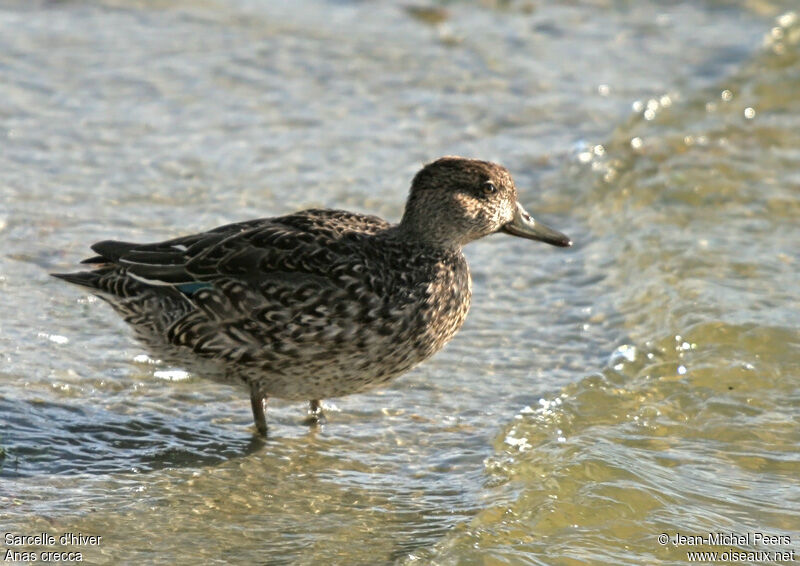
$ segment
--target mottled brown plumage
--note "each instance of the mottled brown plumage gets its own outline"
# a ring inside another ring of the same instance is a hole
[[[219,381],[242,384],[249,388],[256,427],[265,434],[265,398],[310,399],[315,410],[319,399],[358,392],[387,382],[439,351],[462,326],[470,305],[471,281],[462,246],[476,239],[500,231],[561,246],[570,245],[567,237],[535,222],[518,203],[513,180],[505,168],[488,162],[447,156],[427,165],[415,176],[402,220],[396,226],[376,217],[335,210],[309,210],[290,215],[231,224],[207,232],[153,244],[106,241],[91,246],[98,255],[85,261],[96,266],[94,270],[56,276],[87,287],[112,305],[156,357]]]

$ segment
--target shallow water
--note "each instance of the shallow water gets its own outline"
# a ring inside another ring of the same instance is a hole
[[[0,290],[0,448],[0,528],[18,534],[81,532],[104,537],[99,545],[41,547],[36,550],[81,551],[89,563],[604,564],[685,564],[687,551],[731,548],[658,544],[658,534],[765,533],[790,537],[789,545],[734,547],[741,550],[800,550],[800,304],[800,176],[800,22],[787,11],[793,2],[579,2],[564,6],[518,2],[456,2],[428,11],[390,2],[76,2],[0,3],[1,113],[5,133],[0,154]],[[232,221],[323,205],[399,217],[409,180],[421,163],[445,153],[500,160],[514,173],[526,206],[577,242],[570,251],[497,236],[468,247],[474,282],[473,309],[464,328],[446,350],[382,391],[327,401],[328,424],[314,432],[301,425],[304,406],[271,401],[269,441],[253,439],[248,401],[240,392],[195,378],[170,380],[172,368],[154,367],[108,307],[46,274],[72,268],[98,239],[155,240]]]

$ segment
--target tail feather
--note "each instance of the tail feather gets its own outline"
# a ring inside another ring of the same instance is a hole
[[[142,246],[142,244],[112,240],[106,240],[95,243],[90,248],[98,254],[100,258],[112,263],[118,263],[121,257],[133,250]],[[88,258],[93,260],[96,258]]]
[[[99,289],[100,275],[95,271],[81,271],[83,272],[65,273],[51,273],[50,275],[74,284],[94,289]]]

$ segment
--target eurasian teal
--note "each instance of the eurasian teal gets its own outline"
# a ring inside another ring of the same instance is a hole
[[[252,220],[218,227],[209,231],[153,244],[103,241],[91,246],[98,255],[85,260],[94,270],[52,275],[88,288],[112,305],[156,358],[219,381],[248,387],[256,428],[264,436],[267,430],[265,414],[267,397],[310,401],[312,417],[321,416],[319,399],[346,395],[384,384],[436,353],[453,337],[465,320],[471,301],[471,276],[461,247],[497,231],[562,247],[572,245],[569,237],[534,220],[517,201],[517,190],[507,169],[491,162],[445,156],[425,166],[414,178],[401,222],[393,225],[380,218],[339,210],[311,209],[280,217]]]

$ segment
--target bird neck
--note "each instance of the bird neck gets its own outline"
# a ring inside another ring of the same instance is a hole
[[[446,227],[429,222],[422,222],[406,213],[400,223],[392,227],[393,232],[391,236],[407,244],[412,243],[440,252],[447,253],[460,253],[462,247],[461,243],[453,239],[451,233]]]

